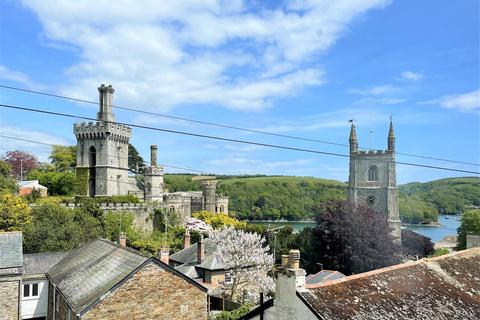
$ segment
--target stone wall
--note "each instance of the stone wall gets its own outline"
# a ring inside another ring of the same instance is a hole
[[[79,319],[75,314],[61,294],[52,286],[54,285],[49,284],[48,305],[47,320],[72,320]]]
[[[470,234],[466,235],[466,247],[467,249],[476,247],[480,247],[480,235],[473,235]]]
[[[134,214],[134,226],[139,229],[146,233],[152,232],[155,227],[154,211],[151,207],[146,204],[140,203],[103,203],[99,206],[105,212],[109,211],[118,212],[119,215],[122,212],[128,212]],[[60,203],[61,206],[73,209],[76,207],[76,203]],[[31,205],[29,206],[33,207],[36,205]]]
[[[19,314],[19,297],[21,276],[10,276],[8,277],[0,277],[0,319],[11,320],[16,319],[20,319]]]
[[[110,319],[114,320],[123,319],[193,319],[198,320],[203,319],[207,319],[207,294],[194,285],[184,279],[165,270],[154,263],[150,263],[145,266],[93,308],[83,315],[82,319]]]

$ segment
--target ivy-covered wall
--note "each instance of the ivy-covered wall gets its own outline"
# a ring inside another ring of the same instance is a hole
[[[88,188],[89,172],[89,168],[78,168],[77,166],[76,170],[77,182],[77,189],[76,191],[77,195],[88,195]]]

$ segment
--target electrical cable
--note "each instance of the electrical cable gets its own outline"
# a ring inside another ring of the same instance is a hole
[[[189,132],[184,131],[167,129],[121,122],[115,122],[102,120],[102,122],[94,118],[51,111],[5,104],[0,104],[0,107],[31,112],[39,113],[86,120],[94,122],[101,122],[127,126],[149,130],[196,137],[237,143],[260,146],[278,149],[310,153],[349,158],[351,155],[309,149],[286,146],[280,145],[263,143],[259,142],[222,137]],[[393,161],[385,159],[369,158],[378,161],[395,163],[395,164],[418,167],[433,169],[456,172],[466,173],[480,175],[480,172],[476,171],[464,170],[430,165],[413,163],[407,162]]]
[[[151,115],[177,120],[218,127],[242,131],[285,138],[332,145],[346,147],[350,146],[347,144],[329,141],[302,137],[258,130],[245,128],[236,126],[210,122],[163,114],[155,112],[146,111],[133,108],[114,105],[112,105],[112,108]],[[0,84],[0,88],[30,93],[62,99],[84,103],[98,105],[98,102],[55,94],[21,88],[10,86]],[[477,168],[480,164],[476,163],[454,160],[430,156],[420,155],[410,153],[396,152],[397,155],[401,155],[426,159],[455,163],[477,166]],[[360,147],[358,149],[368,150],[371,148]]]

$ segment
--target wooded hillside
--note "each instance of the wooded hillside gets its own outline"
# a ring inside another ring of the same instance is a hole
[[[251,220],[276,219],[299,220],[312,218],[319,205],[329,200],[346,198],[347,184],[338,181],[308,177],[276,176],[221,176],[217,192],[230,196],[230,210],[236,213],[238,218]],[[411,223],[425,223],[436,221],[439,212],[451,214],[463,211],[470,206],[480,206],[480,178],[452,178],[433,181],[425,183],[411,183],[399,186],[399,207],[401,215],[403,221]],[[194,175],[165,175],[165,181],[170,191],[200,190],[200,182],[190,180]]]

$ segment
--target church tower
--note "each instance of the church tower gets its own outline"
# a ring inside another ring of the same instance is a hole
[[[76,169],[77,175],[82,179],[85,184],[85,193],[91,196],[99,196],[124,195],[128,193],[128,145],[131,134],[131,128],[125,125],[115,123],[115,117],[112,111],[112,101],[114,90],[111,85],[107,86],[103,84],[98,88],[99,96],[99,109],[96,122],[80,123],[74,124],[74,131],[77,141],[77,164]]]
[[[350,162],[348,196],[348,200],[357,205],[366,205],[372,208],[376,212],[387,216],[394,237],[397,243],[401,243],[401,224],[399,216],[398,201],[398,193],[396,181],[395,146],[395,138],[392,119],[390,121],[390,127],[387,142],[388,146],[387,150],[377,150],[359,151],[355,125],[352,123],[349,140],[350,148]]]

